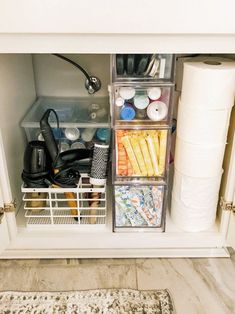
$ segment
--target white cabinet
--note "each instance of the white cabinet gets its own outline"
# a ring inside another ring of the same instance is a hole
[[[0,245],[0,254],[4,252],[4,251],[7,247],[8,246],[10,241],[9,236],[8,227],[6,218],[6,214],[3,213],[4,203],[1,190],[0,191],[0,208],[1,212],[0,217],[0,240],[1,238]]]
[[[200,0],[196,2],[192,0],[165,1],[151,0],[144,4],[142,0],[121,0],[117,1],[102,0],[98,1],[94,0],[84,1],[70,0],[68,4],[67,0],[33,1],[27,0],[17,1],[2,0],[0,16],[0,41],[1,52],[20,53],[24,52],[45,53],[49,52],[78,53],[111,53],[119,51],[134,52],[145,52],[147,46],[149,52],[199,53],[209,52],[214,53],[233,53],[235,49],[235,30],[233,13],[235,8],[234,0],[227,0],[224,6],[219,0]]]
[[[109,199],[108,222],[104,231],[76,230],[68,228],[60,229],[49,228],[30,230],[26,228],[21,203],[21,177],[23,154],[25,146],[25,137],[20,125],[21,120],[37,96],[62,96],[69,95],[76,96],[76,93],[83,93],[83,79],[76,69],[48,55],[38,55],[33,58],[31,54],[0,54],[0,121],[2,137],[0,148],[1,159],[0,163],[3,203],[10,203],[15,197],[17,204],[16,213],[5,213],[0,228],[1,244],[0,248],[1,258],[70,257],[170,257],[187,256],[191,257],[208,256],[229,256],[225,246],[235,241],[234,227],[234,214],[226,211],[218,211],[218,219],[213,228],[204,232],[192,233],[182,231],[173,224],[169,216],[166,218],[166,233],[112,233],[112,200]],[[77,55],[84,50],[75,48],[77,53],[69,56],[90,68],[97,76],[101,76],[105,83],[101,92],[102,96],[108,93],[106,88],[109,80],[109,55]],[[223,195],[226,196],[227,191],[234,191],[235,184],[234,180],[235,174],[235,154],[228,153],[230,157],[225,159],[226,175]],[[48,47],[42,49],[49,53],[54,44],[57,50],[58,45],[64,49],[71,35],[64,35],[64,40],[59,43],[55,41],[48,42]],[[34,42],[30,39],[25,47],[18,41],[15,51],[34,51]],[[99,48],[90,40],[88,35],[84,37],[90,46],[88,52],[93,53],[103,49],[103,44],[99,43]],[[11,43],[1,49],[1,51],[14,50],[10,35],[5,37],[9,39]],[[68,91],[64,85],[66,78],[72,82]],[[229,139],[230,147],[228,151],[235,150],[232,146],[233,141]],[[126,45],[130,51],[133,38]],[[115,45],[116,36],[112,35],[112,40]],[[120,47],[116,46],[115,51],[119,51]],[[235,131],[231,128],[230,135]],[[230,192],[228,202],[232,197]],[[136,45],[140,48],[140,42]],[[37,46],[37,51],[41,52]],[[231,127],[235,125],[231,122]]]
[[[206,1],[200,0],[196,2],[192,1],[181,0],[174,2],[169,0],[163,1],[150,0],[145,4],[140,0],[120,0],[117,2],[106,0],[94,1],[96,0],[84,1],[69,0],[69,4],[66,0],[54,0],[48,1],[44,0],[39,2],[27,0],[23,0],[20,2],[12,0],[8,1],[3,1],[0,16],[0,30],[4,33],[17,33],[46,34],[46,33],[61,34],[157,34],[234,34],[234,18],[233,13],[235,6],[232,0],[226,1],[226,5],[222,6],[220,1],[216,0],[210,0]]]

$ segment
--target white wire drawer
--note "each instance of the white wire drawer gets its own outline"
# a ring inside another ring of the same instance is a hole
[[[24,204],[25,216],[27,219],[27,226],[32,227],[43,226],[65,226],[72,225],[76,227],[88,226],[97,227],[104,227],[106,223],[107,202],[106,193],[106,185],[102,186],[95,186],[90,184],[88,175],[83,173],[76,188],[62,188],[55,186],[47,188],[29,188],[22,185],[23,199]]]

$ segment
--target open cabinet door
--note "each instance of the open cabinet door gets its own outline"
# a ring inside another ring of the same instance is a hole
[[[0,54],[0,185],[4,206],[7,207],[7,213],[5,213],[10,241],[16,237],[17,233],[16,217],[15,212],[14,203],[16,200],[17,210],[20,208],[22,197],[20,186],[21,186],[21,177],[23,156],[26,143],[26,139],[22,129],[20,126],[20,121],[36,98],[32,57],[30,54]]]
[[[5,248],[6,249],[10,242],[8,226],[7,222],[6,213],[4,212],[4,208],[5,206],[2,188],[2,180],[1,178],[0,187],[0,257]],[[0,132],[0,176],[2,179],[5,175],[5,173],[6,172],[2,171],[5,166],[4,157],[2,149],[2,137]]]
[[[227,240],[227,245],[233,247],[234,250],[235,248],[235,212],[232,212],[230,218],[228,231]],[[235,194],[234,192],[233,207],[234,209],[235,207]]]
[[[223,169],[224,167],[224,173],[222,182],[221,187],[221,205],[220,212],[225,211],[224,219],[223,223],[228,226],[226,235],[226,245],[235,248],[235,211],[234,213],[235,207],[235,149],[235,105],[232,111],[230,122],[230,128],[228,134],[227,142],[227,146],[225,155]]]
[[[2,196],[2,193],[0,189],[0,255],[1,257],[1,253],[6,249],[10,242],[9,236],[7,223],[6,218],[6,216],[4,212],[4,204]]]

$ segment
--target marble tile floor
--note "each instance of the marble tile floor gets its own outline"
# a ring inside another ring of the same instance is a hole
[[[177,314],[227,314],[235,313],[235,253],[233,250],[230,258],[222,258],[171,259],[85,259],[80,260],[72,259],[50,260],[0,260],[0,290],[37,291],[51,291],[80,290],[104,288],[130,288],[143,290],[150,289],[159,289],[168,288],[173,298]]]

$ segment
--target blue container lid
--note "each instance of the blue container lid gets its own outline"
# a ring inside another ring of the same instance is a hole
[[[110,137],[110,129],[104,128],[99,128],[96,133],[97,140],[98,139],[102,141],[108,141]]]
[[[123,120],[133,120],[135,117],[136,113],[134,109],[131,105],[127,104],[129,105],[126,105],[121,109],[120,114],[120,118]]]

